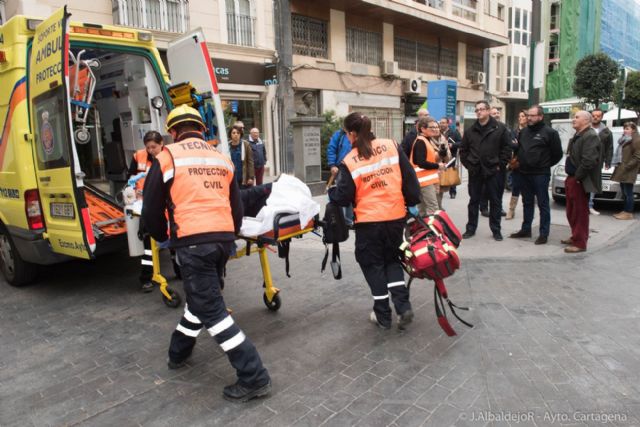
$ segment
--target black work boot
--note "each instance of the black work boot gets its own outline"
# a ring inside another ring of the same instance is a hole
[[[413,319],[414,315],[411,309],[410,309],[406,311],[401,315],[399,317],[397,326],[399,330],[405,330],[407,325],[411,323]]]
[[[271,392],[271,383],[270,379],[267,383],[261,386],[253,387],[248,387],[241,385],[239,381],[232,385],[224,387],[223,396],[226,400],[236,402],[247,402],[252,399],[265,396]]]

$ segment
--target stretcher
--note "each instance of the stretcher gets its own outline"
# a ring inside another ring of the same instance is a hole
[[[274,219],[273,230],[258,236],[237,236],[246,242],[245,246],[237,249],[236,254],[229,259],[237,259],[257,252],[260,262],[263,278],[263,301],[267,308],[272,311],[277,311],[281,308],[280,289],[274,286],[269,263],[267,250],[273,250],[270,246],[278,246],[282,250],[279,252],[286,252],[287,276],[288,274],[288,250],[289,244],[292,238],[300,238],[305,234],[316,231],[318,223],[317,217],[308,222],[306,225],[302,226],[298,214],[284,213],[275,215]]]

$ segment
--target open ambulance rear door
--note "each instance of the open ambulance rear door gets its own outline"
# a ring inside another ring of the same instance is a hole
[[[190,82],[199,94],[210,93],[213,106],[215,125],[218,131],[214,137],[218,140],[218,146],[219,150],[229,156],[229,150],[223,113],[222,105],[212,63],[202,29],[197,29],[169,43],[167,56],[172,84]]]
[[[69,77],[69,58],[68,15],[65,7],[57,11],[36,28],[30,52],[28,74],[28,87],[30,114],[37,182],[46,228],[45,236],[49,241],[54,252],[80,258],[91,259],[95,248],[95,241],[84,193],[83,174],[81,170],[73,136],[70,101],[68,93]]]

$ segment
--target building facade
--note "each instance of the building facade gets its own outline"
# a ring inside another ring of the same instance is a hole
[[[519,111],[528,106],[528,100],[530,65],[530,47],[532,40],[532,2],[528,0],[504,0],[504,2],[494,0],[490,2],[490,11],[503,17],[507,22],[509,45],[490,49],[487,75],[488,89],[493,96],[501,101],[504,107],[502,114],[502,119],[509,127],[517,127],[517,118]]]
[[[120,25],[146,29],[152,32],[162,58],[170,41],[195,28],[202,28],[206,38],[219,86],[227,123],[239,120],[244,121],[246,133],[253,127],[258,127],[267,145],[268,159],[267,170],[273,173],[273,161],[276,148],[274,144],[272,108],[275,96],[275,89],[270,78],[276,57],[273,22],[273,2],[269,0],[143,0],[136,1],[118,0],[96,0],[91,2],[76,0],[0,0],[0,17],[4,18],[5,11],[7,18],[18,14],[39,17],[47,16],[65,4],[72,15],[71,20],[99,24]]]
[[[548,113],[558,116],[567,116],[573,104],[580,102],[573,93],[574,72],[577,62],[586,55],[603,52],[627,68],[640,69],[640,34],[637,30],[640,26],[640,0],[594,0],[590,1],[572,0],[545,0],[542,5],[542,38],[545,42],[546,58],[546,76],[543,97],[545,101],[543,105]]]
[[[426,98],[428,81],[444,79],[457,81],[457,120],[476,119],[473,111],[475,101],[486,98],[485,87],[484,49],[507,43],[507,29],[503,11],[502,18],[487,7],[487,0],[427,0],[417,1],[395,0],[349,0],[341,2],[310,2],[302,0],[291,0],[293,56],[293,77],[295,93],[296,111],[300,116],[332,110],[342,117],[353,111],[360,111],[372,118],[373,130],[378,136],[401,139],[406,126],[412,126],[416,111]]]

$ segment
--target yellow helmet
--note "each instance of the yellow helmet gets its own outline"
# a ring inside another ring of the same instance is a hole
[[[206,130],[206,127],[199,112],[195,109],[189,106],[183,104],[175,108],[171,111],[167,117],[166,122],[166,126],[167,130],[172,128],[179,123],[190,122],[196,123]]]

